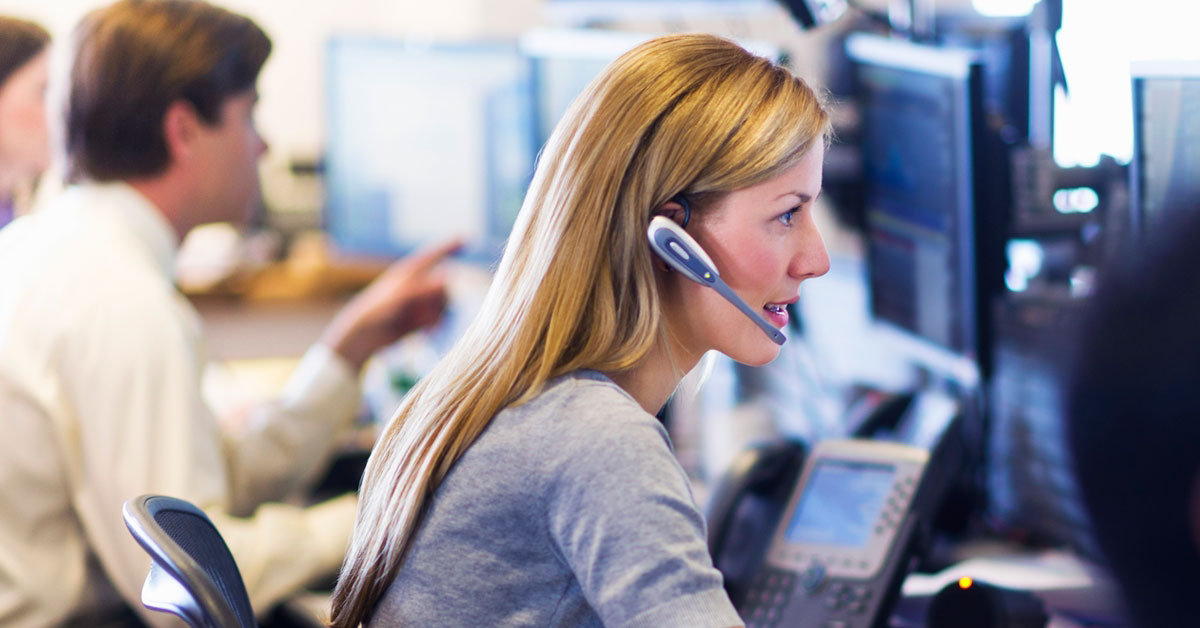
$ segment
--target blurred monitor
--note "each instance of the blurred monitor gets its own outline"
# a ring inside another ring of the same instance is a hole
[[[929,47],[866,34],[855,34],[847,39],[847,53],[855,67],[856,95],[860,116],[867,236],[867,281],[872,314],[887,338],[894,338],[914,361],[942,374],[971,385],[977,380],[981,348],[980,300],[976,234],[978,147],[983,133],[981,67],[973,54],[958,49]]]
[[[996,303],[996,324],[995,370],[990,380],[989,421],[985,477],[987,500],[982,516],[988,527],[1003,536],[1037,547],[1067,547],[1092,560],[1102,560],[1091,536],[1091,526],[1080,499],[1064,431],[1064,392],[1069,385],[1070,359],[1088,301],[1057,293],[1018,293]]]
[[[757,14],[778,7],[776,0],[544,0],[544,12],[553,23],[583,26],[631,20],[676,20],[692,17],[738,17]]]
[[[591,29],[533,29],[521,37],[519,44],[520,50],[531,62],[534,111],[533,124],[537,147],[542,147],[563,115],[575,99],[606,66],[626,51],[654,36],[647,34]]]
[[[327,58],[327,122],[325,226],[340,252],[396,257],[424,244],[454,236],[466,238],[465,257],[487,263],[497,260],[522,202],[531,175],[535,152],[529,64],[514,45],[474,43],[466,44],[431,44],[389,39],[347,37],[330,41]]]
[[[936,31],[940,45],[971,50],[985,68],[983,74],[983,93],[984,109],[990,126],[996,129],[1010,142],[1027,142],[1042,118],[1041,125],[1050,120],[1050,113],[1038,111],[1031,112],[1031,49],[1030,20],[1028,16],[982,16],[973,11],[941,12],[936,17]]]
[[[543,146],[566,111],[592,80],[609,64],[625,52],[655,36],[654,34],[594,29],[533,29],[522,37],[519,44],[521,52],[531,60],[534,107],[534,123],[537,146]],[[779,46],[761,41],[739,40],[740,45],[755,54],[777,61],[783,59]]]
[[[1132,67],[1134,131],[1134,149],[1131,164],[1132,190],[1130,211],[1133,234],[1140,234],[1158,228],[1164,223],[1178,222],[1177,217],[1200,212],[1200,61],[1135,63]]]

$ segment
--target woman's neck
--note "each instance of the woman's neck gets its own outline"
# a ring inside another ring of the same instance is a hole
[[[657,414],[666,403],[682,378],[698,363],[700,356],[679,356],[679,352],[666,349],[664,343],[657,343],[650,353],[635,366],[623,371],[605,372],[604,374],[612,380],[629,394],[650,414]]]

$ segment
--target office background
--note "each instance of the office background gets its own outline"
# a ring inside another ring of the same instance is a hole
[[[781,4],[766,0],[623,2],[552,0],[296,0],[228,0],[219,4],[254,17],[271,35],[275,47],[259,82],[258,126],[270,149],[261,164],[263,203],[257,227],[283,232],[286,248],[264,256],[305,255],[336,268],[308,285],[259,282],[253,307],[245,304],[244,287],[198,283],[194,292],[208,321],[212,356],[223,363],[211,389],[242,390],[247,398],[277,382],[335,309],[338,298],[378,267],[355,256],[389,251],[325,251],[308,236],[330,222],[330,209],[329,156],[347,136],[336,136],[334,60],[339,54],[385,54],[396,46],[427,52],[527,45],[531,33],[586,27],[604,33],[713,32],[776,50],[804,79],[833,94],[836,125],[856,129],[865,115],[848,91],[849,69],[840,50],[853,16],[822,28],[803,30]],[[1065,300],[1088,291],[1096,258],[1082,260],[1078,249],[1062,244],[1061,234],[1111,226],[1087,217],[1119,205],[1131,194],[1126,166],[1135,156],[1131,62],[1150,59],[1198,59],[1189,27],[1200,21],[1200,7],[1180,1],[1063,0],[1063,25],[1057,36],[1066,84],[1046,75],[1052,108],[1029,112],[1029,143],[1047,153],[1028,158],[1047,170],[1046,158],[1080,182],[1048,195],[1038,217],[1054,217],[1004,243],[1008,270],[1004,291],[1033,294],[1049,280],[1060,282]],[[756,439],[781,435],[809,439],[840,435],[848,388],[863,384],[882,391],[904,390],[921,377],[911,366],[906,348],[875,332],[868,275],[871,241],[839,214],[833,194],[819,206],[821,227],[834,262],[830,275],[805,285],[800,306],[805,342],[793,342],[778,367],[792,369],[784,379],[766,377],[753,386],[729,363],[709,364],[679,399],[679,413],[698,416],[696,425],[676,424],[679,452],[701,479],[712,479],[742,446]],[[1006,529],[1023,528],[1050,541],[1077,543],[1078,512],[1054,500],[1065,490],[1061,453],[1036,448],[1057,438],[1053,421],[1059,396],[1053,365],[1035,352],[1046,331],[1022,315],[1036,311],[1069,318],[1068,310],[1014,299],[996,311],[1006,341],[992,347],[1000,373],[986,411],[994,418],[1019,415],[1027,420],[1007,425],[1011,438],[990,441],[992,460],[1010,457],[1026,476],[991,476],[991,513]],[[464,265],[456,271],[454,319],[435,334],[422,336],[389,353],[367,373],[367,414],[386,415],[410,381],[433,362],[486,284],[485,265]],[[106,2],[94,0],[0,0],[0,12],[36,19],[62,40],[81,14]],[[1017,0],[940,0],[935,7],[946,14],[1019,14],[1035,3]],[[446,168],[439,182],[455,200],[429,210],[486,218],[495,210],[463,206],[461,170]],[[827,185],[864,164],[835,149],[827,166]],[[396,102],[356,102],[354,111],[420,111],[396,92]],[[201,258],[237,249],[227,232],[218,232],[201,245]],[[885,13],[893,2],[875,0],[860,5]],[[538,119],[513,124],[537,136]],[[470,228],[473,220],[452,216],[444,219]],[[349,57],[347,67],[363,67],[371,61]],[[223,403],[234,406],[246,401],[226,393]],[[436,197],[425,195],[424,205],[438,205]],[[1020,493],[1030,487],[1045,488],[1043,493]]]

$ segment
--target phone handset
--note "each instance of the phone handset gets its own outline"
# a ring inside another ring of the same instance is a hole
[[[775,343],[781,345],[786,341],[786,336],[751,308],[721,279],[714,263],[693,238],[679,225],[665,216],[655,216],[651,221],[647,231],[652,250],[672,267],[691,280],[715,290],[753,321]]]

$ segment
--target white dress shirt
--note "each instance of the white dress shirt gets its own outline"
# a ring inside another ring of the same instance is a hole
[[[177,240],[166,219],[134,188],[120,183],[72,187],[43,209],[0,230],[0,510],[0,625],[13,628],[58,625],[70,619],[97,617],[120,607],[120,598],[156,625],[167,616],[142,608],[139,595],[150,561],[122,523],[122,502],[145,492],[176,496],[200,505],[216,523],[237,561],[256,609],[262,611],[315,578],[331,574],[340,565],[353,523],[355,502],[350,496],[305,509],[276,502],[307,486],[327,463],[337,432],[349,424],[360,395],[354,372],[339,357],[319,345],[308,351],[277,402],[261,408],[240,434],[226,434],[201,397],[202,341],[197,313],[171,283]]]

